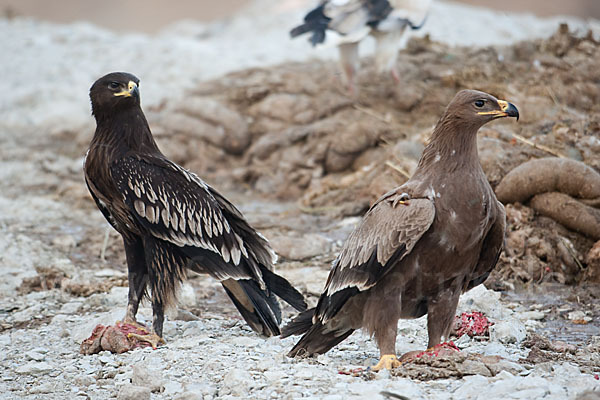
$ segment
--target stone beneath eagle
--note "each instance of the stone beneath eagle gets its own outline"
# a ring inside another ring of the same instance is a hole
[[[520,116],[515,106],[482,92],[465,89],[456,95],[435,127],[430,142],[423,152],[416,171],[409,181],[384,195],[372,206],[358,226],[350,235],[333,264],[323,292],[315,308],[302,313],[283,329],[283,336],[305,334],[290,352],[289,356],[322,354],[345,339],[356,329],[363,328],[376,339],[381,358],[374,370],[400,365],[395,353],[395,345],[398,319],[417,318],[427,314],[428,348],[439,345],[442,337],[446,338],[452,325],[460,294],[482,283],[495,266],[503,246],[505,227],[505,212],[489,184],[478,160],[476,135],[481,125],[499,118]]]
[[[236,207],[196,175],[167,159],[158,149],[140,105],[139,80],[129,73],[111,73],[97,80],[90,89],[92,109],[97,125],[84,165],[86,183],[98,207],[108,221],[123,237],[128,269],[129,290],[127,311],[124,323],[134,323],[140,300],[145,294],[151,299],[153,313],[152,333],[162,336],[165,306],[173,301],[178,287],[189,270],[210,275],[219,281],[243,317],[253,330],[264,336],[278,335],[280,331],[281,311],[275,294],[300,311],[306,309],[303,296],[284,279],[271,271],[276,257],[266,239],[249,225]]]
[[[375,64],[379,73],[390,72],[395,81],[399,82],[399,76],[396,65],[397,56],[402,42],[401,37],[408,26],[415,31],[423,26],[432,0],[321,0],[319,5],[305,16],[304,23],[291,30],[290,34],[292,38],[310,32],[310,42],[314,46],[326,42],[327,32],[336,34],[341,66],[350,92],[354,92],[354,79],[360,65],[358,51],[359,43],[370,34],[376,39],[375,58]]]

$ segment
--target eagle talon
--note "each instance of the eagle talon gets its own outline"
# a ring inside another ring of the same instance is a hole
[[[379,370],[386,369],[391,370],[394,368],[400,367],[402,363],[397,359],[396,355],[392,354],[387,354],[389,355],[382,355],[378,363],[374,366],[370,367],[370,369],[376,372],[381,371]]]

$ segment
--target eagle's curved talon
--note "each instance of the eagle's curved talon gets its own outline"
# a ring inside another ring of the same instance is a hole
[[[382,355],[378,363],[374,366],[370,367],[371,370],[377,372],[383,369],[387,369],[390,370],[398,367],[402,364],[397,358],[395,354],[389,354],[385,355]]]

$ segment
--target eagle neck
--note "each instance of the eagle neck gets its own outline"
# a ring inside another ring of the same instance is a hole
[[[480,126],[461,119],[456,116],[444,116],[438,123],[432,134],[430,142],[424,150],[418,165],[416,174],[420,172],[427,173],[427,171],[434,169],[444,171],[440,174],[433,174],[433,176],[439,175],[441,176],[465,170],[483,173],[479,160],[477,148],[477,133]]]
[[[112,156],[117,157],[129,152],[137,152],[153,154],[156,153],[160,154],[158,147],[152,136],[148,123],[140,107],[131,107],[131,108],[114,113],[110,116],[101,114],[96,116],[97,127],[90,147],[100,146],[114,149],[115,154]]]

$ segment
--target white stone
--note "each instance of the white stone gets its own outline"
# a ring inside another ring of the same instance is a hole
[[[34,350],[32,350],[27,352],[26,351],[25,355],[28,359],[36,361],[43,361],[45,358],[44,354]]]
[[[514,318],[507,318],[496,322],[490,329],[490,339],[494,341],[498,341],[505,344],[518,343],[522,342],[526,338],[527,332],[523,323]]]
[[[171,381],[164,384],[164,395],[167,396],[182,392],[183,388],[182,384],[176,381]]]
[[[66,303],[62,306],[59,312],[63,314],[74,314],[78,312],[81,307],[83,303],[84,302],[78,301],[71,301],[73,302]]]
[[[536,321],[544,319],[546,314],[544,312],[540,311],[532,310],[534,311],[524,311],[516,314],[521,321],[533,320],[537,320]]]
[[[161,371],[149,368],[144,364],[138,364],[132,366],[132,372],[131,383],[136,386],[141,386],[149,388],[151,392],[160,392],[164,389],[163,384],[163,379]]]
[[[266,380],[270,382],[276,382],[280,380],[286,376],[286,375],[283,371],[279,370],[268,370],[263,373]]]
[[[578,311],[573,311],[568,313],[568,319],[573,321],[578,320],[582,320],[588,322],[592,321],[592,317],[588,316],[587,316],[585,312],[580,310],[576,310]]]
[[[18,374],[27,375],[44,375],[54,370],[53,366],[46,362],[40,362],[32,361],[28,363],[17,368],[16,371]]]
[[[149,400],[151,397],[151,392],[149,388],[145,387],[130,385],[125,385],[120,388],[117,396],[117,400]]]
[[[230,390],[231,394],[239,396],[246,395],[250,386],[250,385],[253,380],[251,376],[248,371],[234,368],[227,373],[223,379],[222,385]]]
[[[295,378],[308,380],[312,379],[314,375],[312,371],[311,370],[307,368],[303,368],[294,375],[296,377]]]

